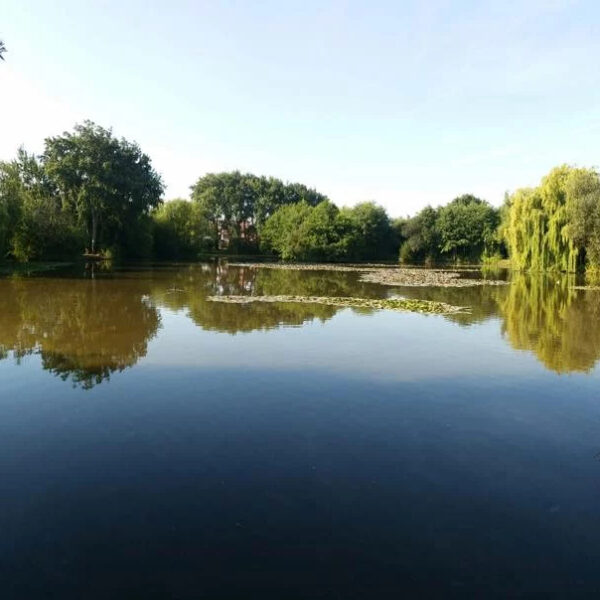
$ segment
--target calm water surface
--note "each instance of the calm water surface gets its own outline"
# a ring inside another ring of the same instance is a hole
[[[0,595],[6,599],[301,598],[592,598],[600,595],[600,292],[575,290],[570,279],[514,276],[510,286],[461,288],[395,288],[360,282],[356,273],[259,270],[208,264],[137,266],[94,274],[84,268],[0,279]],[[283,294],[425,298],[470,307],[469,314],[434,316],[300,304],[229,305],[206,301],[213,294]]]

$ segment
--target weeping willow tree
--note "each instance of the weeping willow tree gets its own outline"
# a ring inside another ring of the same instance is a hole
[[[575,237],[571,223],[573,211],[572,207],[577,205],[582,193],[589,189],[577,183],[598,176],[593,170],[576,168],[564,165],[554,169],[544,178],[538,187],[517,190],[509,199],[503,229],[511,260],[515,268],[538,271],[551,270],[574,272],[585,255],[583,241]]]
[[[567,204],[568,218],[569,223],[567,229],[568,236],[579,249],[585,260],[586,272],[589,282],[597,284],[600,279],[600,177],[597,172],[589,170],[577,173],[569,179],[567,195],[569,199]]]

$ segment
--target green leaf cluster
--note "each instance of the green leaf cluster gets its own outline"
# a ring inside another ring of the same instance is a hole
[[[426,207],[414,217],[406,220],[400,227],[403,240],[400,250],[400,261],[407,263],[434,262],[448,260],[456,262],[465,261],[477,261],[483,256],[499,251],[497,228],[500,221],[499,211],[483,200],[469,194],[465,194],[456,198],[441,208]]]
[[[379,259],[387,258],[397,249],[395,232],[384,209],[372,203],[362,203],[352,208],[339,209],[329,201],[324,201],[313,207],[304,202],[281,207],[266,221],[261,231],[261,250],[268,253],[274,253],[284,260],[313,261],[337,261]]]
[[[175,199],[161,205],[153,214],[154,228],[154,252],[156,256],[167,259],[190,258],[196,257],[202,252],[210,249],[212,241],[208,220],[204,217],[200,205],[183,199]]]
[[[198,179],[192,187],[191,200],[198,204],[203,215],[210,225],[212,233],[212,246],[213,250],[226,249],[233,252],[254,251],[258,250],[258,238],[263,224],[278,208],[303,202],[310,206],[315,206],[328,198],[315,190],[298,183],[285,183],[273,177],[262,177],[247,173],[243,174],[238,171],[219,173],[210,173]]]
[[[74,256],[86,250],[93,253],[109,249],[130,256],[147,255],[152,249],[151,211],[160,205],[163,188],[161,178],[152,168],[150,160],[135,143],[113,137],[112,132],[87,121],[70,132],[46,139],[44,153],[40,156],[31,155],[20,149],[14,161],[0,163],[0,249],[3,257],[12,256],[20,260],[47,259]]]
[[[505,237],[513,266],[519,269],[542,271],[551,270],[572,272],[585,265],[589,268],[600,266],[600,178],[595,170],[563,165],[552,170],[537,187],[519,189],[508,199],[502,231]]]

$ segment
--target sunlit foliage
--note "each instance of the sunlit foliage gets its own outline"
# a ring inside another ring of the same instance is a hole
[[[93,253],[108,250],[129,257],[148,256],[152,250],[152,236],[150,212],[160,204],[163,187],[160,177],[153,169],[149,159],[136,144],[114,137],[111,132],[88,121],[75,127],[74,131],[46,140],[44,153],[38,157],[21,150],[14,161],[0,163],[0,250],[3,258],[9,255],[23,261],[77,256],[87,250]]]
[[[504,231],[511,261],[515,268],[539,271],[549,270],[568,271],[575,271],[584,252],[596,234],[592,233],[596,227],[593,219],[586,223],[586,216],[591,216],[598,208],[594,206],[598,198],[598,175],[592,170],[575,168],[564,165],[554,169],[544,178],[538,187],[517,190],[510,198]],[[592,257],[597,258],[596,250],[592,248]]]
[[[260,177],[252,174],[243,174],[238,171],[220,173],[211,173],[199,178],[192,188],[192,200],[198,204],[204,216],[210,224],[213,238],[212,246],[214,250],[225,249],[232,251],[256,250],[258,246],[258,234],[263,224],[279,207],[304,202],[312,207],[327,199],[324,195],[299,183],[285,183],[275,178]]]
[[[153,232],[154,242],[154,254],[159,257],[167,259],[188,258],[195,258],[203,251],[211,248],[212,238],[208,221],[204,218],[201,208],[198,204],[182,199],[176,199],[165,203],[153,214],[154,228]]]
[[[321,261],[364,260],[388,258],[397,250],[395,232],[385,211],[373,203],[362,203],[352,208],[339,209],[331,202],[322,202],[314,207],[303,202],[279,208],[266,222],[261,231],[261,249],[266,252],[272,252],[284,260]]]
[[[111,130],[107,130],[87,120],[70,132],[46,140],[42,159],[45,170],[56,186],[60,199],[77,217],[86,234],[89,250],[93,253],[101,247],[126,247],[129,255],[135,252],[135,244],[128,243],[128,235],[144,225],[144,217],[160,204],[163,188],[161,178],[153,169],[149,157],[143,153],[137,144],[114,137]]]
[[[427,206],[412,218],[406,220],[401,226],[402,245],[400,251],[400,261],[404,263],[413,263],[446,261],[459,262],[477,262],[484,256],[488,256],[499,251],[496,232],[499,222],[499,212],[487,202],[469,194],[465,194],[456,198],[445,206],[436,209]]]

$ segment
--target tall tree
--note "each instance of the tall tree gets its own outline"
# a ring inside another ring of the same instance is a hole
[[[4,61],[5,60],[3,55],[6,51],[5,43],[1,40],[0,41],[0,59]]]
[[[584,258],[588,273],[597,279],[600,274],[600,175],[594,170],[581,170],[574,174],[567,183],[567,210],[568,226],[564,229],[567,235],[579,251],[579,255]]]
[[[170,258],[175,259],[183,257],[195,257],[202,251],[210,248],[210,235],[209,224],[203,216],[199,205],[183,199],[174,199],[163,204],[153,213],[154,229],[154,247],[155,255],[160,258]]]
[[[499,221],[499,213],[490,204],[470,194],[466,194],[457,198],[439,210],[436,226],[440,237],[440,250],[442,254],[450,255],[455,260],[462,259],[479,260],[484,250],[490,250]]]
[[[119,244],[122,235],[126,235],[128,227],[136,226],[140,217],[148,214],[161,203],[161,197],[164,188],[160,177],[152,167],[149,157],[143,153],[137,144],[114,137],[111,130],[105,129],[87,120],[70,132],[46,140],[43,159],[49,176],[53,179],[64,202],[74,208],[80,220],[86,227],[90,251],[94,254],[102,244],[110,245]]]
[[[433,261],[438,257],[439,251],[439,235],[437,227],[438,209],[435,209],[430,206],[427,206],[416,215],[406,221],[401,231],[404,242],[400,250],[400,261],[408,263],[426,261]]]
[[[390,258],[397,254],[398,248],[397,237],[389,218],[384,208],[372,202],[362,202],[351,208],[345,208],[341,209],[341,215],[347,219],[354,230],[353,235],[355,246],[351,253],[359,260]]]
[[[48,175],[40,159],[20,149],[16,159],[9,163],[3,163],[0,167],[0,204],[2,216],[1,221],[10,225],[4,237],[4,251],[21,260],[27,261],[36,258],[62,258],[76,253],[82,242],[74,217],[64,205],[56,192],[56,187]]]
[[[261,231],[261,246],[264,251],[273,252],[285,260],[326,260],[331,261],[387,258],[398,250],[394,245],[396,236],[384,209],[370,202],[362,203],[352,208],[339,209],[329,201],[324,201],[314,207],[303,201],[298,203],[282,206],[267,220]]]
[[[540,271],[549,270],[576,271],[581,253],[582,239],[570,222],[574,215],[574,199],[584,189],[575,183],[593,177],[593,171],[563,165],[554,169],[544,177],[538,187],[518,190],[512,195],[503,228],[512,263],[516,268]]]
[[[249,246],[255,250],[257,235],[265,222],[281,206],[297,203],[303,201],[311,206],[315,206],[327,198],[316,191],[298,183],[286,183],[274,178],[259,177],[252,174],[243,174],[238,171],[219,173],[210,173],[198,179],[192,190],[192,200],[200,205],[205,216],[212,225],[214,248],[222,246],[238,250]]]

